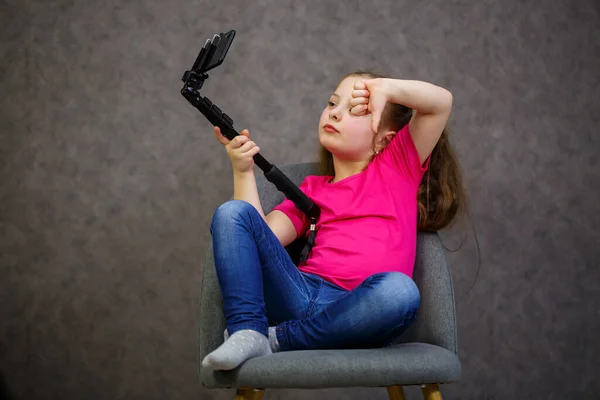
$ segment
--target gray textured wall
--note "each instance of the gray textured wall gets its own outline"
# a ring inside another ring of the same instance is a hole
[[[224,65],[214,72],[204,92],[233,116],[238,129],[249,128],[266,158],[278,165],[316,160],[318,115],[340,75],[356,68],[377,67],[399,78],[428,80],[452,90],[456,102],[451,121],[455,143],[461,155],[472,202],[471,210],[481,248],[483,265],[475,288],[458,304],[460,353],[464,369],[462,382],[442,389],[446,399],[593,398],[600,388],[597,372],[600,286],[599,205],[600,11],[599,2],[443,1],[416,2],[384,0],[371,3],[355,1],[127,1],[0,1],[0,178],[0,372],[14,398],[164,399],[231,398],[232,391],[208,391],[197,384],[195,348],[197,302],[204,249],[209,239],[208,225],[214,209],[232,194],[231,167],[224,151],[214,138],[209,123],[179,95],[181,74],[190,66],[202,43],[214,33],[235,29],[239,32]],[[473,233],[462,251],[449,254],[459,297],[468,290],[478,261]],[[334,391],[272,390],[267,399],[386,398],[385,390],[370,389]],[[443,232],[450,248],[460,242],[458,231]]]

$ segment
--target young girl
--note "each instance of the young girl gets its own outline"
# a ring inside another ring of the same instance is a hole
[[[260,151],[246,130],[230,142],[215,126],[215,136],[225,146],[234,171],[234,199],[216,209],[211,225],[215,265],[222,295],[227,328],[225,343],[204,358],[202,366],[220,370],[231,370],[250,358],[287,350],[378,347],[390,344],[414,321],[420,302],[419,292],[411,277],[415,261],[417,230],[438,230],[449,225],[463,206],[464,195],[456,157],[449,144],[445,127],[453,105],[450,91],[426,82],[390,79],[368,72],[358,72],[344,76],[321,115],[318,128],[323,175],[309,176],[298,186],[321,208],[321,215],[316,225],[316,240],[309,258],[298,266],[294,265],[284,247],[308,233],[309,221],[287,198],[265,217],[260,203],[254,173],[252,157]]]

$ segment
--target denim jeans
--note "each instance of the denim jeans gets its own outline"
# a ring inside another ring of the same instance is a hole
[[[268,325],[275,325],[280,350],[355,348],[381,347],[389,344],[405,330],[415,318],[420,302],[419,290],[411,278],[399,272],[378,273],[367,278],[361,285],[350,291],[329,282],[316,275],[299,271],[282,245],[253,205],[244,201],[232,200],[218,207],[212,219],[210,230],[212,236],[215,265],[222,296],[227,328],[230,335],[239,330],[251,328],[268,336]]]

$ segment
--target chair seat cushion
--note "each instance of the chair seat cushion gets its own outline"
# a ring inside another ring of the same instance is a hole
[[[413,385],[429,383],[445,383],[458,381],[461,373],[460,361],[455,354],[441,347],[423,343],[404,343],[383,348],[347,350],[315,350],[282,352],[249,360],[236,369],[229,371],[215,371],[205,368],[201,368],[201,381],[206,388],[237,388],[242,387],[263,388],[303,388],[308,389],[346,387],[379,387],[395,385]]]

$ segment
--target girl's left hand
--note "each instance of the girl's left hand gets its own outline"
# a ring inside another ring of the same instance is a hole
[[[374,133],[377,133],[378,127],[381,117],[389,98],[387,91],[385,89],[385,79],[378,78],[374,79],[365,79],[356,81],[352,95],[351,104],[352,106],[351,113],[358,116],[370,113],[372,114],[372,124],[371,128]]]

